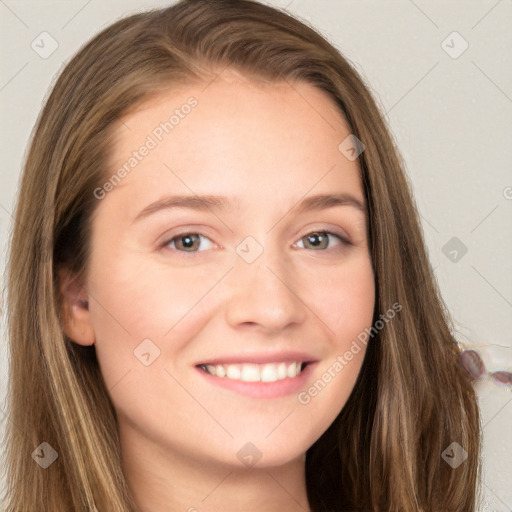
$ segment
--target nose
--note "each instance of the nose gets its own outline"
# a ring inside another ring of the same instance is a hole
[[[304,292],[300,288],[300,280],[293,270],[293,266],[289,265],[279,254],[274,254],[265,249],[256,261],[249,264],[241,258],[237,259],[230,278],[230,286],[226,309],[226,319],[229,325],[236,328],[242,325],[259,326],[262,330],[270,333],[281,331],[290,325],[303,323],[307,316],[308,309],[301,296]]]

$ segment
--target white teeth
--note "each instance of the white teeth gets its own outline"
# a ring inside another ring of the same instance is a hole
[[[249,382],[255,382],[260,380],[260,371],[258,365],[254,364],[243,364],[241,372],[241,380]]]
[[[278,378],[278,374],[276,369],[276,365],[271,364],[268,364],[264,365],[261,371],[261,381],[266,382],[272,382],[277,380]]]
[[[273,382],[278,380],[282,380],[286,378],[293,378],[299,375],[302,371],[303,364],[300,362],[287,363],[281,362],[279,363],[271,363],[259,365],[257,364],[241,364],[215,365],[201,365],[202,368],[212,375],[219,377],[250,382]]]
[[[287,368],[287,376],[289,377],[293,377],[297,375],[297,363],[293,362],[295,363],[291,363]]]
[[[284,363],[279,363],[277,366],[277,378],[279,379],[283,379],[287,377],[287,367],[286,363],[282,362]]]
[[[239,367],[235,365],[228,365],[226,371],[226,376],[227,378],[239,380],[241,377],[241,372]]]

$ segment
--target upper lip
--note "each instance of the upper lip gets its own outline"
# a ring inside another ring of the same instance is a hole
[[[247,353],[238,355],[230,355],[208,358],[196,363],[196,366],[203,365],[211,365],[213,366],[223,364],[243,364],[247,363],[258,364],[272,363],[287,362],[287,363],[296,362],[311,363],[316,361],[316,359],[310,355],[299,351],[283,351],[270,353],[270,352],[251,353]]]

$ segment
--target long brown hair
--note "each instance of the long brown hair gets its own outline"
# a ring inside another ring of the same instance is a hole
[[[126,17],[106,28],[82,48],[61,73],[39,117],[24,168],[14,223],[8,271],[8,309],[10,356],[6,434],[7,512],[78,511],[136,512],[136,508],[121,467],[116,417],[97,363],[94,348],[75,345],[63,332],[57,269],[66,264],[77,276],[87,273],[91,216],[98,201],[92,192],[113,173],[107,166],[113,123],[154,94],[175,85],[210,80],[227,68],[270,81],[306,82],[328,93],[353,133],[366,147],[358,159],[369,211],[369,236],[376,281],[375,323],[393,303],[401,304],[401,312],[369,341],[364,362],[350,398],[336,420],[306,454],[306,478],[308,498],[313,511],[475,511],[480,470],[480,423],[477,402],[472,383],[458,362],[459,349],[428,258],[418,214],[398,149],[364,81],[337,49],[306,24],[277,9],[250,0],[183,0],[173,6]],[[57,451],[57,461],[43,470],[30,455],[44,441]],[[467,459],[456,468],[445,462],[441,453],[455,441],[467,452]]]

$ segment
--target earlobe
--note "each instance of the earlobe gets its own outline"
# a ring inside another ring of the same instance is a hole
[[[66,335],[74,342],[85,346],[94,344],[95,338],[89,307],[89,299],[84,285],[75,277],[73,277],[67,269],[59,269],[59,275],[60,291],[62,299],[62,307],[63,329]]]

